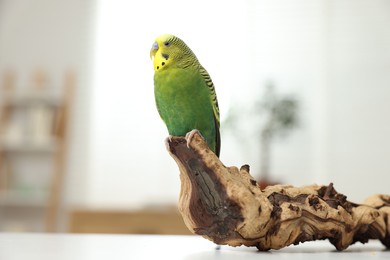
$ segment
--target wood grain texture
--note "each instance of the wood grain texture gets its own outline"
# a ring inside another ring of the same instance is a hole
[[[167,139],[167,149],[176,162],[180,170],[181,188],[179,203],[179,208],[186,226],[194,233],[202,236],[218,244],[236,246],[255,246],[260,250],[279,249],[289,245],[307,241],[328,239],[338,250],[343,250],[353,243],[358,242],[366,243],[370,239],[379,239],[386,247],[390,249],[390,196],[384,195],[376,195],[367,199],[363,204],[356,204],[348,201],[346,196],[336,191],[331,183],[326,186],[312,185],[299,188],[287,185],[274,185],[261,190],[258,184],[249,173],[249,166],[245,165],[240,168],[234,167],[226,167],[209,148],[199,133],[196,132],[186,136],[192,136],[188,140],[183,137],[171,137]]]

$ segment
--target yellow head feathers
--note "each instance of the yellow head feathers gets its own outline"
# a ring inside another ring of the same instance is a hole
[[[154,57],[153,63],[155,72],[165,69],[165,68],[174,66],[179,67],[187,67],[194,64],[198,62],[196,57],[189,47],[179,38],[173,35],[169,34],[163,34],[156,38],[155,42],[154,42],[150,51],[150,58]]]

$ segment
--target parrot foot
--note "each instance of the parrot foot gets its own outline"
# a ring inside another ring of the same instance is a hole
[[[204,139],[199,130],[195,129],[191,131],[186,134],[185,138],[187,142],[187,148],[191,148],[189,147],[189,143],[191,143],[191,141],[195,134],[199,134],[199,136],[200,136]]]

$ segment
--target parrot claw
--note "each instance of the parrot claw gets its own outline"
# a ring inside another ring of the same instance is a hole
[[[172,141],[173,136],[171,135],[169,135],[165,140],[165,145],[167,150],[170,151],[170,144]]]
[[[203,137],[199,131],[200,130],[195,129],[191,131],[186,134],[185,138],[187,141],[187,148],[191,148],[189,146],[189,144],[191,141],[193,137],[196,133],[200,135],[203,139]]]

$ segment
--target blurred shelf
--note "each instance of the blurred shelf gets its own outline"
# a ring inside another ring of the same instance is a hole
[[[43,208],[47,207],[47,200],[45,199],[47,196],[47,192],[41,191],[42,192],[34,191],[9,190],[0,193],[0,206],[3,207],[18,207],[39,208]]]
[[[37,71],[34,76],[34,83],[29,87],[17,91],[15,83],[15,75],[10,72],[5,74],[3,84],[0,89],[0,214],[0,232],[6,221],[15,222],[25,230],[47,231],[52,232],[57,229],[63,188],[63,180],[65,172],[66,141],[68,134],[68,125],[70,114],[70,107],[74,92],[75,76],[72,72],[65,74],[63,90],[58,97],[55,85],[49,88],[46,78],[46,74],[42,71]],[[45,212],[30,222],[26,220],[30,212]],[[39,226],[39,229],[33,228],[31,229],[27,226]],[[17,221],[18,217],[24,218]]]
[[[16,107],[26,107],[37,104],[42,104],[53,107],[57,107],[61,105],[62,104],[60,99],[59,98],[43,94],[38,92],[39,93],[20,94],[16,94],[11,96],[7,98],[7,103],[9,106]]]
[[[20,143],[0,142],[0,146],[1,150],[10,153],[46,153],[50,154],[54,153],[57,149],[57,144],[58,143],[53,140],[49,142],[40,143],[42,144],[36,143],[26,142]]]
[[[192,234],[185,225],[181,216],[181,215],[175,206],[157,209],[146,209],[130,211],[107,209],[86,209],[88,208],[75,209],[70,213],[69,220],[69,232],[76,233],[85,233],[128,234],[171,234],[190,235]]]

